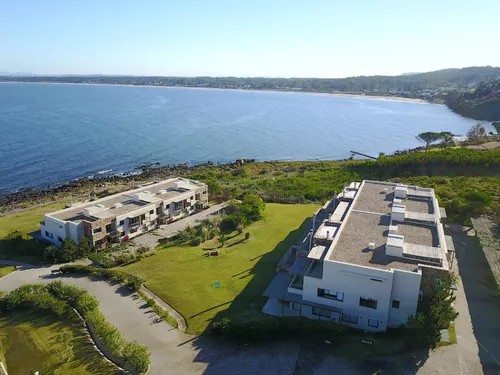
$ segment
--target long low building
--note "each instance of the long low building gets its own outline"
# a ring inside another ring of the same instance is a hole
[[[365,180],[361,183],[353,183],[336,196],[314,215],[310,230],[299,244],[292,246],[278,265],[278,272],[264,294],[269,298],[262,312],[279,316],[303,316],[315,319],[327,319],[365,330],[382,331],[405,323],[409,314],[415,314],[419,300],[429,291],[437,278],[448,273],[452,249],[447,247],[452,243],[445,237],[442,222],[446,212],[439,206],[433,189],[385,182]]]
[[[206,184],[193,180],[182,178],[175,178],[159,182],[143,185],[136,189],[116,194],[93,201],[79,204],[54,212],[45,214],[40,226],[42,238],[58,246],[67,238],[72,238],[77,244],[82,236],[89,238],[94,246],[98,247],[107,243],[125,241],[138,235],[156,228],[160,225],[177,220],[207,207],[208,203],[208,188]]]

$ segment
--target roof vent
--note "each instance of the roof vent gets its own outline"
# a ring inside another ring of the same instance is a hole
[[[368,245],[368,249],[373,251],[375,248],[375,244],[374,242],[370,242]]]

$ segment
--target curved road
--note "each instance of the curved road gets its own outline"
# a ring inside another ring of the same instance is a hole
[[[0,280],[0,290],[9,291],[28,283],[46,283],[56,280],[85,289],[99,300],[101,310],[110,323],[114,324],[127,340],[134,340],[147,346],[151,353],[151,368],[149,374],[153,375],[174,374],[291,374],[296,346],[291,344],[274,344],[267,346],[265,350],[259,347],[248,348],[230,345],[209,338],[192,336],[181,332],[162,321],[156,322],[157,315],[134,293],[119,285],[112,285],[102,280],[63,275],[52,276],[50,271],[59,267],[30,267],[27,265]]]

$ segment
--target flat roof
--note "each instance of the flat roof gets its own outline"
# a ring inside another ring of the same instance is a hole
[[[105,206],[101,210],[91,215],[100,218],[118,216],[132,212],[159,201],[163,201],[190,194],[194,189],[206,186],[205,184],[197,181],[181,178],[174,178],[155,183],[144,185],[138,188],[109,196],[94,201],[82,203],[69,208],[45,214],[48,216],[61,220],[77,222],[83,220],[87,220],[92,221],[92,219],[83,215],[83,210],[99,205]],[[140,200],[135,200],[133,196],[138,194]]]
[[[385,248],[388,238],[394,195],[394,190],[397,184],[365,180],[362,184],[354,201],[349,208],[347,215],[328,250],[325,260],[335,261],[382,269],[398,269],[410,271],[416,271],[418,264],[418,260],[386,255]],[[434,256],[441,249],[435,249],[439,243],[436,227],[405,222],[397,224],[397,230],[395,234],[404,236],[404,244],[410,244],[412,251],[419,249]],[[431,189],[423,189],[409,186],[408,191],[422,193],[417,200],[411,199],[402,199],[401,204],[406,206],[406,212],[410,211],[406,203],[411,202],[410,207],[415,208],[417,216],[426,218],[434,216],[428,213],[429,208],[432,203],[428,203],[423,200],[431,201],[432,193]],[[371,242],[375,245],[373,251],[368,247]]]
[[[396,268],[414,272],[417,268],[418,262],[394,256],[389,256],[385,254],[385,245],[387,241],[388,228],[390,224],[391,220],[389,215],[381,215],[352,211],[343,224],[343,228],[336,242],[332,243],[327,258],[331,261],[335,261],[382,269]],[[374,251],[369,249],[369,243],[375,243]],[[398,229],[398,234],[402,234]]]

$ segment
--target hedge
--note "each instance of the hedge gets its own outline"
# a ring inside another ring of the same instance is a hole
[[[110,269],[101,269],[90,266],[82,265],[65,265],[59,269],[61,273],[66,274],[86,274],[98,276],[102,277],[106,279],[125,284],[129,288],[134,291],[138,291],[142,285],[142,281],[139,277],[119,271]]]
[[[347,334],[348,328],[335,322],[329,321],[312,320],[302,317],[277,317],[258,316],[247,318],[242,317],[236,320],[224,318],[211,324],[211,334],[217,336],[222,336],[239,341],[267,341],[273,339],[296,338],[298,337],[309,338],[313,336],[320,339],[331,339]]]

